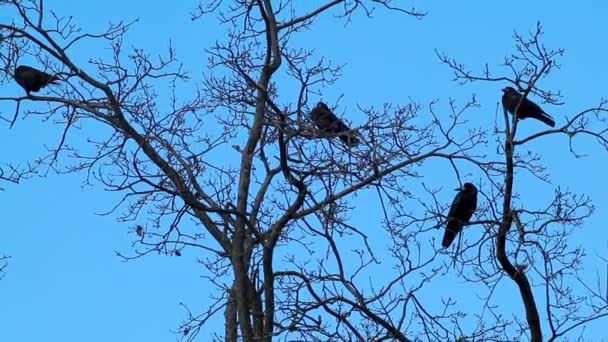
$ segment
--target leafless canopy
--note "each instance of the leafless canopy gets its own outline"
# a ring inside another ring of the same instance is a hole
[[[532,176],[535,182],[547,181],[549,173],[539,155],[527,148],[530,142],[552,135],[566,135],[570,140],[587,139],[608,151],[608,127],[605,100],[572,116],[558,127],[527,136],[516,135],[518,121],[504,112],[493,128],[475,127],[466,115],[478,105],[474,98],[461,104],[451,100],[447,106],[411,102],[360,109],[366,120],[354,127],[363,141],[354,149],[318,132],[307,116],[320,92],[340,77],[342,68],[291,41],[300,31],[311,29],[317,17],[328,14],[349,22],[356,12],[371,16],[384,11],[398,11],[411,18],[423,19],[425,13],[392,0],[275,1],[267,0],[204,1],[193,7],[192,19],[214,16],[227,32],[224,39],[207,48],[208,62],[198,91],[185,95],[181,89],[191,82],[172,46],[158,58],[126,42],[132,22],[114,24],[101,33],[82,33],[75,18],[62,17],[44,8],[42,0],[0,0],[0,10],[14,13],[13,22],[0,22],[0,61],[2,82],[11,82],[12,72],[22,59],[34,57],[43,68],[61,76],[64,85],[46,89],[37,96],[0,96],[4,108],[14,103],[14,111],[0,113],[7,126],[38,117],[60,129],[54,148],[22,165],[3,160],[0,179],[16,182],[35,174],[82,172],[90,183],[124,195],[113,211],[122,222],[131,222],[135,234],[134,251],[120,256],[128,260],[159,252],[179,255],[185,250],[198,253],[216,303],[203,312],[192,312],[177,332],[186,340],[210,338],[199,333],[213,315],[223,315],[225,326],[214,338],[228,340],[395,341],[479,341],[532,340],[554,340],[608,314],[608,299],[599,283],[578,276],[585,250],[566,242],[595,210],[590,198],[558,187],[545,205],[534,207],[520,199],[513,178]],[[506,58],[497,75],[488,67],[480,73],[472,72],[452,58],[438,52],[439,59],[453,71],[458,82],[508,82],[549,102],[559,103],[560,93],[540,86],[553,72],[563,51],[544,48],[540,25],[531,35],[515,35],[515,53]],[[438,198],[439,189],[428,186],[422,172],[429,163],[442,163],[462,182],[473,173],[480,189],[480,204],[468,231],[454,254],[439,249],[436,239],[444,227],[448,203]],[[513,283],[523,306],[513,318],[502,312],[495,294],[501,281]],[[455,278],[477,290],[479,305],[464,305],[456,292],[438,296],[436,287]],[[377,226],[362,226],[350,218],[357,204],[379,208]],[[88,64],[79,62],[87,52],[84,43],[108,46],[112,53],[104,57],[87,56]],[[572,145],[561,147],[577,154]]]

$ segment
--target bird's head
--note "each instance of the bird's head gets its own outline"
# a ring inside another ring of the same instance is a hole
[[[517,93],[517,91],[512,87],[509,86],[504,88],[501,90],[505,93]]]
[[[326,110],[329,110],[328,106],[324,103],[325,102],[320,101],[316,104],[316,107]]]
[[[455,189],[455,191],[464,191],[473,193],[477,193],[478,190],[477,189],[472,183],[467,183],[464,183],[462,187]]]

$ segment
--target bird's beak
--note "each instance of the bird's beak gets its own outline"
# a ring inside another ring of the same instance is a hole
[[[502,90],[503,92],[507,92],[505,91],[508,89],[504,88]]]
[[[462,191],[463,189],[463,187],[459,187],[459,188],[454,189],[454,191]]]

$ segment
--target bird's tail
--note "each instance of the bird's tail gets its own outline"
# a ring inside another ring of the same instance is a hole
[[[458,233],[462,228],[462,227],[458,220],[456,219],[450,219],[448,222],[444,235],[442,243],[442,246],[445,248],[449,247],[452,243]]]
[[[542,114],[538,116],[538,119],[544,123],[552,127],[555,127],[555,122],[548,114],[543,112]]]
[[[341,134],[339,137],[340,140],[345,144],[349,146],[353,147],[359,144],[360,141],[359,140],[355,135],[354,133],[348,133],[344,134]]]

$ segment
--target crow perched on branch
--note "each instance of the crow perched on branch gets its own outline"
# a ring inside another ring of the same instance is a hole
[[[518,109],[517,119],[534,118],[552,127],[555,127],[555,122],[552,117],[542,110],[540,106],[526,98],[521,103]],[[522,96],[519,92],[512,87],[507,87],[501,90],[504,92],[502,99],[502,103],[504,108],[509,112],[513,114]]]
[[[15,70],[14,74],[14,78],[19,85],[24,88],[27,94],[30,95],[30,92],[38,92],[42,88],[50,84],[58,84],[59,78],[57,77],[31,67],[23,65],[19,65]]]
[[[462,187],[455,190],[460,192],[455,197],[452,203],[450,210],[448,214],[446,230],[443,237],[442,246],[446,248],[450,246],[456,236],[463,228],[465,224],[469,221],[477,207],[477,189],[472,183],[465,183]]]
[[[332,112],[325,103],[319,101],[310,113],[312,120],[319,129],[324,133],[329,133],[333,135],[338,135],[339,139],[345,144],[352,147],[359,144],[359,140],[356,136],[356,132],[351,131],[349,127]]]

